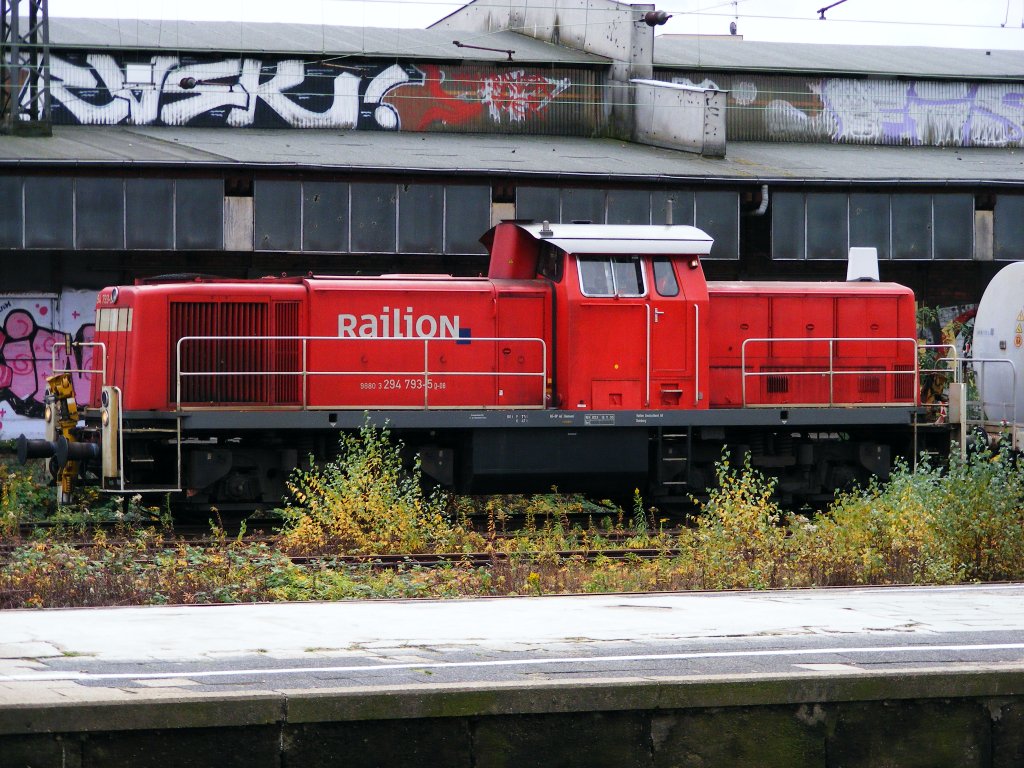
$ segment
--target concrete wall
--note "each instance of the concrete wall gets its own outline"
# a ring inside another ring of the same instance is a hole
[[[856,674],[840,677],[811,674],[787,678],[698,681],[686,679],[620,683],[576,681],[572,685],[419,687],[398,690],[357,689],[157,700],[95,704],[0,707],[0,766],[46,767],[130,765],[134,768],[173,766],[379,766],[488,768],[492,766],[701,766],[705,768],[821,766],[851,768],[921,766],[1007,768],[1024,763],[1024,677],[1016,667],[1000,671],[922,674]]]
[[[546,42],[562,45],[609,58],[612,62],[605,96],[610,135],[630,139],[633,129],[634,90],[630,80],[637,78],[650,78],[653,74],[654,30],[644,20],[644,13],[655,9],[654,4],[632,4],[603,0],[552,0],[537,4],[510,2],[506,0],[474,0],[430,28],[480,32],[512,30]]]

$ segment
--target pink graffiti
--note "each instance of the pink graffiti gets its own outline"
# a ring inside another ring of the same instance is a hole
[[[32,333],[36,325],[33,316],[26,310],[13,310],[8,315],[4,323],[4,332],[7,337],[14,340],[20,340],[28,338]]]
[[[491,118],[501,124],[504,115],[511,122],[521,122],[531,115],[539,113],[570,84],[568,79],[553,79],[534,74],[527,75],[523,70],[484,77],[480,91],[481,100],[488,108]]]
[[[65,369],[75,371],[75,384],[87,383],[88,375],[81,372],[92,367],[92,355],[88,352],[80,365],[71,354],[71,336],[51,328],[39,326],[31,313],[23,309],[14,309],[4,319],[0,339],[0,400],[6,400],[11,404],[15,413],[36,418],[42,416],[47,377],[53,373],[52,361],[55,345],[60,344],[63,348],[57,364]],[[88,341],[93,337],[94,327],[90,324],[79,329],[79,340]],[[48,314],[48,308],[37,306],[40,316]]]
[[[9,334],[10,340],[3,346],[3,356],[10,374],[9,381],[6,387],[15,397],[24,400],[41,400],[46,388],[46,379],[52,372],[49,363],[55,341],[62,340],[64,335],[45,328],[36,328],[35,333],[18,338],[13,334]]]

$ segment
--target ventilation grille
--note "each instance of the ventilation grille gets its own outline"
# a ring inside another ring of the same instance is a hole
[[[766,390],[768,394],[783,394],[789,392],[789,377],[782,375],[770,375],[766,377]]]
[[[241,338],[189,340],[181,343],[181,371],[183,375],[181,379],[181,402],[191,404],[264,404],[268,402],[269,376],[259,374],[271,371],[273,342]],[[173,354],[179,340],[185,337],[251,337],[268,335],[268,303],[242,302],[183,302],[171,304],[170,327]],[[175,391],[174,369],[171,365],[171,392]]]
[[[913,367],[906,365],[895,365],[893,370],[899,372],[894,377],[894,398],[898,401],[913,401],[915,398],[914,385],[915,387],[915,378],[913,374]]]
[[[880,393],[881,389],[881,381],[879,375],[860,375],[858,378],[858,392],[861,394],[871,394],[876,395]]]
[[[291,375],[274,376],[274,400],[280,404],[298,404],[301,381],[297,374],[301,371],[301,349],[300,342],[296,340],[274,340],[274,371],[291,373]],[[275,336],[299,336],[299,302],[282,302],[274,305]]]

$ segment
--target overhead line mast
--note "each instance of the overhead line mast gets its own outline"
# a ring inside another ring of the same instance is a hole
[[[0,0],[0,134],[48,136],[52,133],[51,118],[48,0]],[[27,16],[22,18],[22,7],[27,5]]]

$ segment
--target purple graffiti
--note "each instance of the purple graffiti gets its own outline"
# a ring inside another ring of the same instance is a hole
[[[880,80],[866,81],[843,78],[828,78],[807,83],[808,91],[817,97],[821,108],[800,108],[785,99],[774,99],[765,108],[767,132],[775,138],[849,143],[939,146],[974,146],[1003,147],[1024,145],[1024,87],[1014,84]]]

